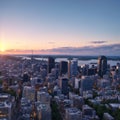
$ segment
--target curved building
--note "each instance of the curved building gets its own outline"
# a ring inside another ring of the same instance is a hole
[[[100,56],[98,59],[98,68],[97,72],[98,70],[98,75],[101,77],[103,77],[104,73],[105,75],[107,71],[107,57],[103,56]]]

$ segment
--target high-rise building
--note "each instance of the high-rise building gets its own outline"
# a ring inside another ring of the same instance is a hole
[[[98,75],[101,77],[103,77],[104,73],[105,75],[107,71],[107,58],[104,56],[100,56],[98,59]]]
[[[30,86],[24,86],[23,91],[23,97],[24,97],[29,100],[31,101],[35,101],[35,88]]]
[[[97,68],[89,68],[87,71],[87,76],[95,75],[97,72]]]
[[[0,94],[0,120],[12,120],[14,108],[15,106],[14,107],[15,99],[13,98],[12,97],[10,94],[2,94],[4,93]]]
[[[27,82],[30,81],[30,77],[29,77],[28,73],[25,72],[23,75],[23,82]]]
[[[55,66],[55,61],[53,57],[49,57],[48,60],[48,69],[47,67],[48,73],[51,73],[52,68],[56,67]]]
[[[120,63],[117,63],[116,68],[116,73],[119,74],[120,74]]]
[[[61,61],[60,64],[60,75],[65,74],[68,72],[68,62],[64,61]]]
[[[92,80],[90,76],[82,76],[80,83],[80,92],[82,96],[83,94],[83,92],[86,91],[92,90],[94,82],[93,79]]]
[[[76,76],[78,72],[77,68],[78,66],[78,61],[76,60],[72,60],[71,63],[71,76]]]
[[[37,111],[37,116],[38,120],[51,120],[51,109],[49,104],[38,103],[37,105],[36,103]]]
[[[12,108],[13,110],[11,102],[0,102],[0,120],[12,120]]]
[[[37,101],[41,101],[40,102],[45,104],[46,103],[50,104],[50,99],[51,99],[50,95],[46,92],[44,92],[38,91],[37,94]]]
[[[67,95],[69,91],[68,90],[68,79],[66,78],[60,78],[60,87],[63,94]]]
[[[74,85],[75,90],[76,89],[80,88],[80,78],[75,78]]]
[[[68,78],[72,77],[71,76],[71,60],[69,60],[68,63]]]

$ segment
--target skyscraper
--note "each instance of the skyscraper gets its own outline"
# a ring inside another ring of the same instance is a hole
[[[78,72],[77,67],[78,67],[78,63],[77,59],[75,59],[71,61],[71,76],[76,76]]]
[[[90,76],[82,76],[81,80],[80,81],[80,93],[82,96],[84,91],[85,92],[91,90],[92,90],[94,82],[93,79],[92,80]]]
[[[68,79],[63,77],[64,78],[60,78],[60,85],[59,83],[62,93],[62,94],[67,95],[69,91],[68,90]]]
[[[71,76],[71,60],[69,60],[68,63],[68,78],[72,77]]]
[[[48,59],[48,69],[47,67],[48,73],[51,73],[52,68],[56,67],[55,66],[55,62],[54,58],[50,57]]]
[[[105,75],[107,71],[107,58],[104,56],[100,56],[98,59],[98,75],[101,77],[103,77],[104,73]]]
[[[60,75],[65,74],[68,72],[68,62],[64,61],[61,61],[60,64]]]

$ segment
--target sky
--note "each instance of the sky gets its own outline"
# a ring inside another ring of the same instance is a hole
[[[116,55],[116,56],[120,55],[120,0],[0,0],[0,54],[31,54],[33,49],[34,54],[54,54],[75,55]]]

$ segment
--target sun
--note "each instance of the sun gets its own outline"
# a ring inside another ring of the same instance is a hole
[[[5,48],[4,47],[0,47],[0,51],[3,52],[5,52]]]
[[[4,52],[6,50],[3,48],[1,48],[1,52]]]
[[[5,52],[6,48],[5,50],[5,45],[6,44],[2,43],[0,45],[0,52]]]

